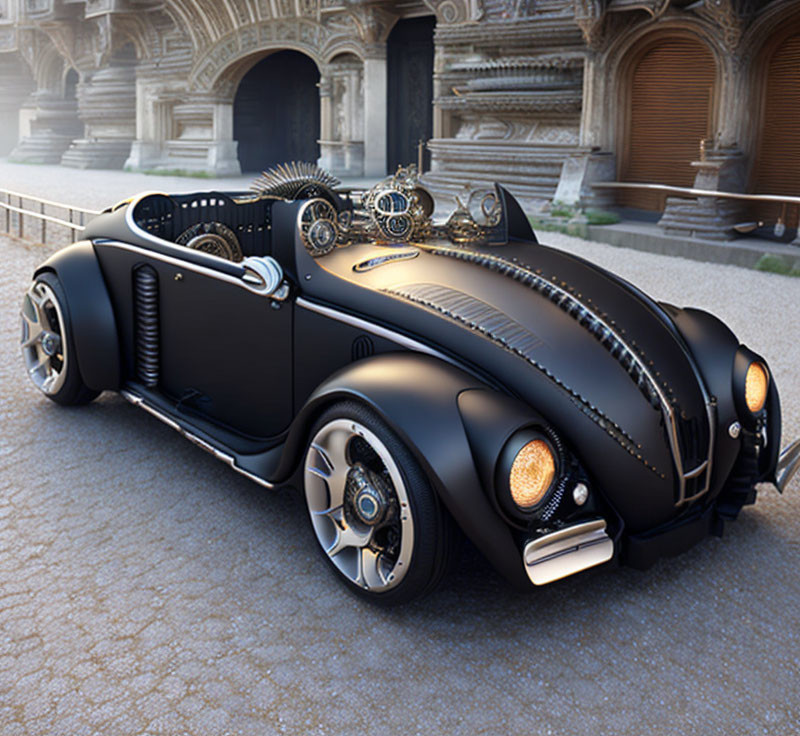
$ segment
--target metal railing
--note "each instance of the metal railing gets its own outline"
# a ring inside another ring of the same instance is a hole
[[[657,192],[667,195],[672,194],[679,197],[703,197],[738,200],[743,200],[751,202],[782,204],[782,209],[781,219],[785,219],[787,206],[800,206],[800,196],[761,194],[753,194],[692,188],[650,183],[622,182],[596,182],[591,185],[597,189],[626,189]]]
[[[4,210],[5,215],[0,220],[4,222],[5,227],[4,232],[22,239],[32,239],[26,235],[25,218],[30,217],[39,221],[39,242],[45,242],[47,235],[47,223],[69,229],[74,240],[78,233],[85,229],[85,222],[101,212],[84,208],[57,202],[5,189],[0,189],[0,209]],[[65,211],[67,219],[47,213],[48,209],[56,209]]]

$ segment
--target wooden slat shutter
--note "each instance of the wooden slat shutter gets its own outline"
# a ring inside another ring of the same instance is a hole
[[[695,172],[689,163],[699,159],[699,141],[710,136],[711,114],[716,71],[714,59],[709,49],[699,41],[691,39],[666,39],[645,52],[635,67],[631,78],[630,103],[626,141],[622,150],[620,177],[622,181],[657,183],[679,186],[693,186]],[[662,208],[663,194],[630,191],[623,194],[620,203],[626,206],[655,210]]]
[[[761,131],[751,179],[751,192],[759,194],[780,194],[800,196],[800,32],[781,43],[774,52],[766,68],[764,104]],[[767,205],[756,209],[755,215],[773,223],[781,211],[781,205]],[[796,208],[790,206],[786,224],[794,228],[798,222]]]

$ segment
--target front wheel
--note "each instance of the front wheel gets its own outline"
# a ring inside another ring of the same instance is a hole
[[[21,312],[21,348],[27,372],[36,387],[52,400],[65,405],[88,403],[100,393],[85,386],[82,380],[76,358],[66,297],[62,286],[56,275],[45,271],[36,278],[24,296]]]
[[[304,463],[304,489],[313,530],[326,558],[340,578],[353,590],[372,601],[386,605],[405,603],[430,591],[438,584],[453,560],[457,530],[452,519],[442,507],[423,470],[408,448],[376,413],[361,404],[343,402],[332,407],[322,415],[313,428]]]

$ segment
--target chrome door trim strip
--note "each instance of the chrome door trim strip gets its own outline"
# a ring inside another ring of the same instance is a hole
[[[423,353],[442,360],[463,370],[463,366],[445,354],[420,342],[395,331],[380,326],[363,319],[327,306],[317,304],[299,296],[296,300],[297,306],[322,315],[380,337],[396,343],[413,351]]]

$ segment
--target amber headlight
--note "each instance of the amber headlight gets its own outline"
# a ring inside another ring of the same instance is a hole
[[[500,454],[495,471],[495,487],[497,502],[509,520],[527,526],[540,510],[544,508],[552,497],[558,482],[563,464],[561,441],[548,429],[529,427],[517,431],[505,444]]]
[[[767,396],[769,384],[768,374],[765,366],[759,362],[752,362],[748,367],[745,378],[745,400],[748,410],[752,413],[757,413],[761,411],[765,404]]]
[[[552,485],[556,468],[555,458],[548,444],[542,439],[536,439],[524,445],[516,455],[511,468],[508,482],[512,499],[519,508],[525,511],[532,509],[540,503]]]

